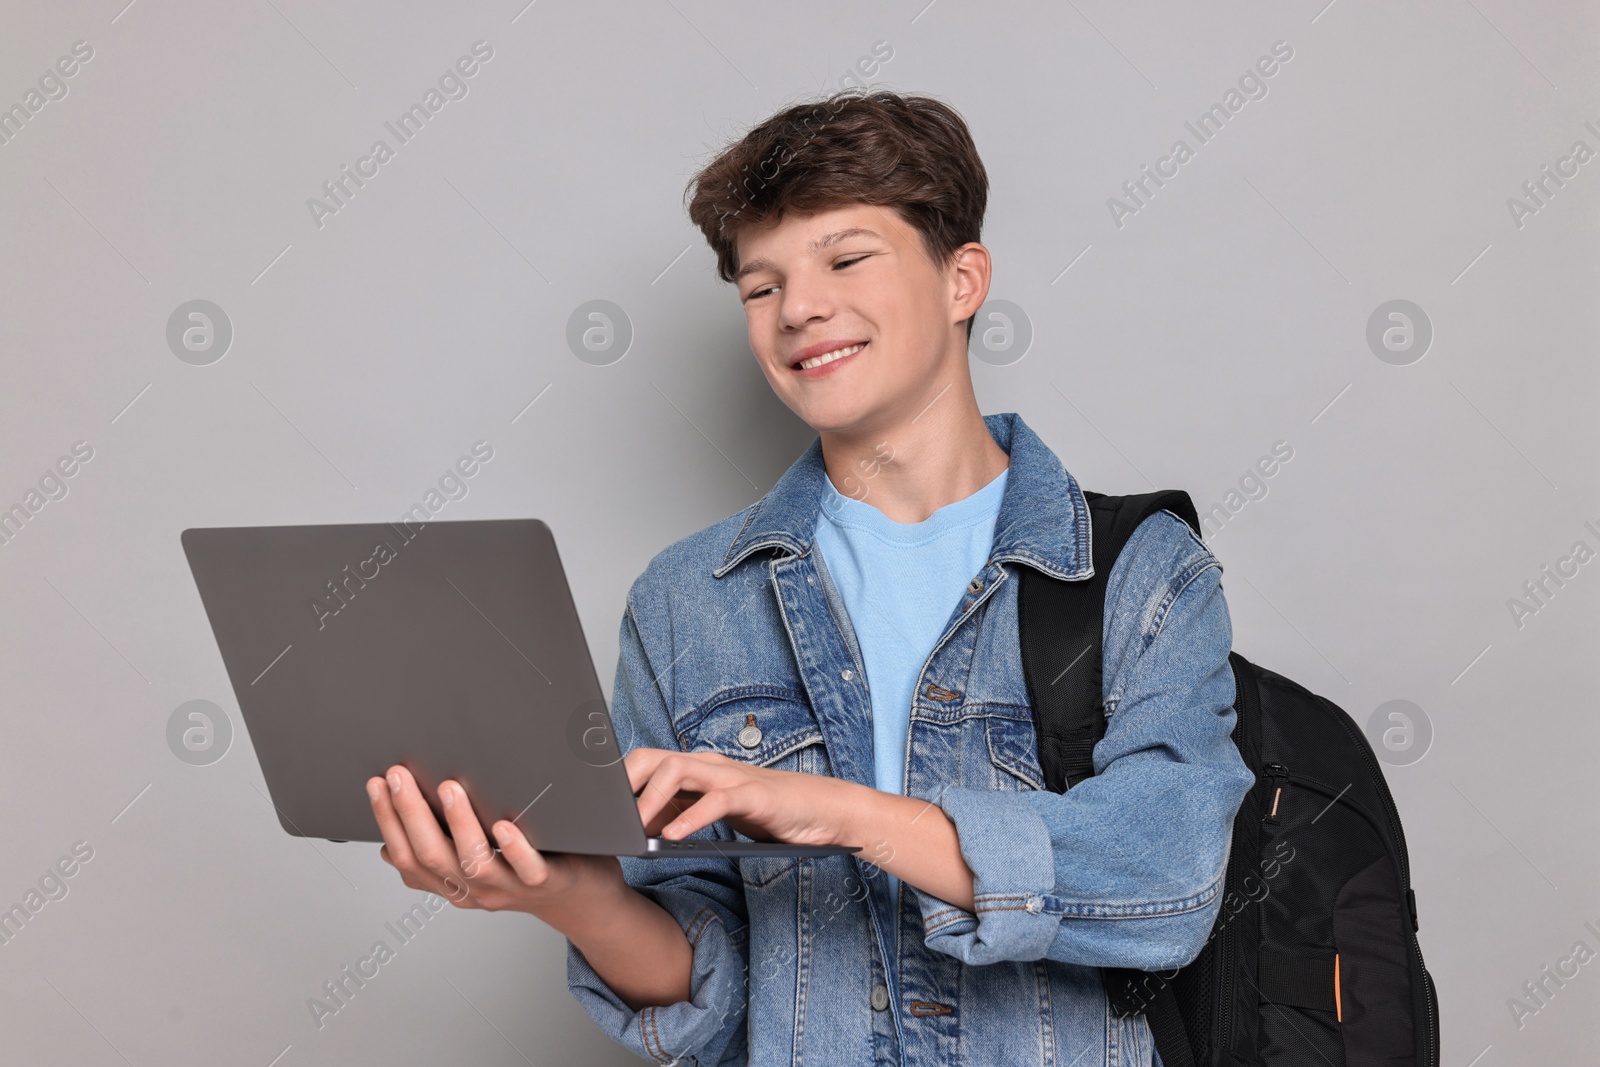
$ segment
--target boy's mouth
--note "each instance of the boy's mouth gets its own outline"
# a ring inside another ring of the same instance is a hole
[[[864,349],[869,342],[861,341],[843,346],[828,349],[818,354],[794,362],[790,368],[803,374],[816,371],[844,359],[849,359]]]

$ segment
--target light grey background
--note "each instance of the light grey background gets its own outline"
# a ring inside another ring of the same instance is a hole
[[[1294,454],[1215,535],[1240,650],[1335,700],[1363,724],[1387,701],[1409,700],[1427,717],[1432,747],[1388,752],[1387,771],[1410,837],[1425,953],[1442,995],[1445,1065],[1573,1064],[1597,1045],[1600,962],[1585,965],[1519,1026],[1507,1001],[1600,929],[1594,700],[1600,563],[1587,563],[1519,626],[1507,602],[1581,541],[1600,549],[1594,427],[1599,160],[1587,164],[1519,227],[1506,201],[1581,140],[1600,151],[1595,6],[1475,0],[1118,4],[568,2],[428,4],[158,1],[8,4],[0,34],[0,107],[16,103],[80,39],[94,54],[0,151],[1,506],[11,508],[80,440],[94,455],[1,551],[0,906],[18,902],[77,840],[95,854],[0,952],[0,1020],[8,1061],[47,1064],[624,1063],[565,992],[561,941],[528,917],[445,911],[319,1032],[306,1002],[417,900],[368,845],[311,843],[278,828],[178,541],[185,526],[391,520],[413,505],[481,438],[496,452],[440,518],[542,517],[554,527],[608,692],[625,589],[657,550],[765,493],[813,435],[771,396],[747,348],[739,306],[680,207],[684,182],[715,148],[779,107],[832,86],[881,41],[893,51],[871,80],[947,99],[968,118],[993,183],[985,238],[997,262],[992,296],[1023,308],[1034,337],[1024,358],[972,363],[983,411],[1020,411],[1087,487],[1116,492],[1179,485],[1209,508],[1281,440]],[[375,140],[480,39],[494,57],[319,230],[305,202]],[[1106,201],[1157,159],[1278,40],[1294,57],[1136,213],[1116,225]],[[199,698],[235,717],[232,749],[208,766],[181,761],[167,746],[168,717]],[[622,307],[634,331],[627,355],[604,366],[577,358],[565,340],[573,310],[600,298]],[[1421,361],[1392,366],[1367,347],[1368,316],[1396,298],[1423,308],[1435,336]],[[195,298],[223,308],[234,334],[224,358],[196,367],[167,346],[168,317]]]

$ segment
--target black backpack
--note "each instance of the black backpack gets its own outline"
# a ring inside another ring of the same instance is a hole
[[[1437,1067],[1440,1058],[1436,992],[1416,941],[1417,915],[1400,820],[1372,747],[1358,726],[1338,706],[1232,651],[1229,658],[1236,685],[1234,743],[1258,779],[1235,815],[1222,909],[1206,945],[1189,965],[1164,973],[1103,969],[1108,1000],[1119,1017],[1144,1011],[1163,1067]],[[1093,578],[1068,583],[1027,567],[1019,568],[1019,624],[1024,668],[1037,731],[1039,761],[1048,787],[1060,793],[1093,774],[1091,751],[1106,729],[1102,695],[1101,650],[1106,584],[1116,556],[1142,520],[1160,509],[1170,510],[1199,534],[1197,514],[1186,492],[1166,491],[1121,498],[1086,491],[1092,516]]]

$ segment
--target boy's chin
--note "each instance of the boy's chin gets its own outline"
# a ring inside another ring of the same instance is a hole
[[[857,433],[865,433],[882,422],[878,415],[881,405],[871,404],[858,395],[850,395],[842,391],[840,396],[823,398],[812,397],[794,413],[817,432],[853,436]]]

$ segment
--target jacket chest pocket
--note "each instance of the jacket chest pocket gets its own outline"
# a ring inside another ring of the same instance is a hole
[[[830,774],[820,727],[802,693],[776,687],[758,686],[722,691],[678,724],[679,741],[685,751],[710,751],[753,766],[805,773]],[[746,886],[763,887],[793,870],[798,860],[792,857],[745,858],[738,861]],[[737,840],[751,840],[736,831]]]
[[[999,790],[1017,791],[1026,789],[1041,790],[1045,788],[1037,751],[1037,734],[1029,709],[1004,708],[993,710],[984,720],[985,737],[992,777],[992,787]]]

